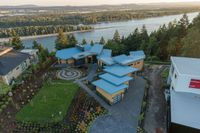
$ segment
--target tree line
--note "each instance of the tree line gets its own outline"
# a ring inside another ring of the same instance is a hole
[[[140,30],[137,29],[127,37],[120,37],[120,36],[117,30],[115,33],[113,39],[108,40],[106,44],[105,43],[105,47],[113,50],[113,54],[115,55],[127,53],[128,55],[129,51],[136,50],[144,50],[147,56],[147,60],[155,60],[168,61],[170,58],[170,56],[180,56],[195,57],[199,58],[200,56],[200,23],[200,15],[198,15],[190,25],[188,18],[186,14],[184,14],[182,18],[178,21],[175,21],[171,22],[167,25],[160,26],[160,28],[152,33],[148,34],[145,26]]]
[[[90,26],[80,26],[64,25],[57,25],[55,26],[26,26],[22,27],[8,28],[4,28],[0,29],[0,38],[5,38],[14,36],[13,35],[13,33],[14,31],[17,35],[22,36],[27,36],[42,35],[58,33],[60,28],[61,30],[62,28],[63,32],[80,31],[89,30],[94,29]]]
[[[112,11],[93,12],[89,13],[73,13],[75,14],[63,13],[55,14],[51,13],[47,14],[27,15],[19,16],[5,17],[1,17],[0,20],[0,28],[11,28],[15,27],[34,26],[43,26],[68,25],[89,24],[94,24],[99,22],[118,21],[128,20],[135,19],[140,19],[150,17],[162,16],[169,15],[180,14],[190,12],[199,11],[199,9],[193,8],[182,8],[180,9],[167,9],[147,10],[132,10]]]

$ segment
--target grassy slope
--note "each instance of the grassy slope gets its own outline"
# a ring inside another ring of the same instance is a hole
[[[55,81],[49,84],[45,84],[41,90],[33,99],[33,100],[17,113],[16,118],[19,121],[26,121],[42,123],[49,122],[56,122],[61,121],[66,114],[69,106],[72,100],[78,89],[78,86],[71,82]]]

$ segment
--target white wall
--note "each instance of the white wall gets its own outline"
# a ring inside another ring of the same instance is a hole
[[[171,72],[172,68],[172,65],[170,69],[170,73],[169,75],[171,79],[171,84],[170,89],[172,89],[172,87],[173,87],[175,91],[180,92],[186,92],[200,94],[200,89],[190,88],[189,87],[191,79],[195,79],[200,80],[200,76],[196,77],[198,76],[186,75],[185,75],[178,73],[179,72],[175,69],[177,68],[174,68],[174,72],[172,73],[171,74],[172,70]],[[176,79],[175,77],[176,74]]]

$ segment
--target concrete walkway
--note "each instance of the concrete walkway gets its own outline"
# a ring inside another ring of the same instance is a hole
[[[92,64],[91,68],[88,70],[88,74],[87,79],[89,82],[92,82],[94,77],[96,74],[96,73],[98,66],[97,64]]]
[[[138,77],[135,81],[131,81],[130,83],[130,87],[128,91],[125,95],[125,97],[123,101],[115,105],[109,107],[109,111],[108,115],[102,116],[96,119],[92,125],[89,131],[89,133],[136,133],[137,131],[139,117],[140,115],[141,107],[143,99],[145,84],[145,80],[142,78]]]

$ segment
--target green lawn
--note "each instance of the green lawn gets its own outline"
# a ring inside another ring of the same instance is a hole
[[[58,81],[53,81],[50,83],[46,83],[40,91],[32,100],[32,101],[19,111],[16,116],[16,119],[23,122],[27,121],[40,123],[51,122],[56,122],[61,121],[66,114],[70,104],[72,102],[73,98],[77,91],[79,87],[75,84],[71,82],[63,81]]]

